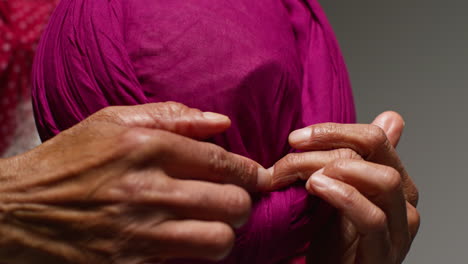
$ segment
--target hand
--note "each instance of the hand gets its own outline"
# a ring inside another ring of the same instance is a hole
[[[403,188],[406,199],[414,206],[417,206],[418,196],[418,192],[414,183],[406,171],[395,149],[401,135],[404,126],[404,122],[400,115],[394,112],[385,112],[377,117],[372,124],[368,125],[364,124],[341,124],[327,123],[314,125],[292,132],[289,139],[291,146],[297,149],[310,151],[346,148],[353,150],[364,159],[371,162],[392,167],[400,173]]]
[[[403,126],[403,121],[399,115],[393,112],[388,112],[379,116],[372,125],[356,125],[322,124],[316,125],[294,132],[290,137],[290,141],[293,146],[302,150],[322,150],[338,148],[350,148],[365,159],[335,159],[316,172],[308,179],[306,186],[309,192],[320,197],[338,210],[336,217],[320,234],[314,234],[314,238],[309,248],[308,259],[309,263],[401,263],[405,257],[416,234],[419,226],[419,215],[415,207],[418,197],[417,190],[400,161],[394,149],[399,139]]]
[[[263,189],[264,177],[268,177],[266,170],[252,160],[230,153],[217,146],[188,138],[207,138],[223,131],[231,125],[227,117],[211,113],[203,113],[176,103],[160,103],[139,106],[106,108],[26,154],[0,161],[0,261],[11,263],[138,263],[175,258],[200,258],[218,260],[228,253],[234,242],[233,228],[242,225],[248,218],[252,202],[246,190],[254,191]]]

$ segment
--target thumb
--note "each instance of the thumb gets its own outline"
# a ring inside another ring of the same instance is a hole
[[[99,121],[109,122],[128,127],[135,127],[164,130],[188,137],[198,139],[205,139],[215,135],[224,131],[231,126],[231,121],[227,116],[210,112],[203,112],[197,109],[188,107],[182,104],[174,102],[164,102],[162,103],[155,103],[131,106],[114,106],[105,108],[96,113],[88,118],[88,122]]]
[[[399,113],[392,111],[386,111],[377,116],[371,124],[378,126],[384,130],[386,134],[388,139],[394,148],[396,147],[401,137],[405,124],[403,119]]]

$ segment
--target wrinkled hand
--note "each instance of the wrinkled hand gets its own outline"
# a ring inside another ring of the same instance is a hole
[[[403,261],[417,232],[419,225],[419,215],[415,207],[418,200],[418,193],[416,187],[404,168],[394,148],[398,142],[403,128],[403,119],[393,111],[381,114],[371,125],[334,124],[330,123],[314,125],[294,132],[289,136],[292,147],[309,152],[291,154],[276,164],[273,169],[273,185],[282,186],[298,179],[307,179],[306,187],[309,192],[321,198],[337,209],[338,213],[325,229],[324,227],[320,234],[315,234],[309,248],[308,263],[382,263],[395,264]]]
[[[205,113],[171,102],[138,106],[106,108],[26,154],[0,161],[0,262],[17,263],[116,263],[129,264],[183,257],[189,258],[220,259],[228,253],[234,242],[233,228],[242,225],[248,218],[252,202],[246,190],[262,190],[263,177],[268,177],[266,170],[252,160],[230,153],[213,144],[197,141],[191,138],[207,138],[223,131],[231,125],[227,117],[211,113]]]

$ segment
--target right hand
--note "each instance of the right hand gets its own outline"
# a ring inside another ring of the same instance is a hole
[[[97,113],[26,154],[0,161],[0,262],[17,263],[110,263],[127,264],[162,261],[173,258],[194,258],[218,260],[227,255],[233,245],[235,237],[233,228],[241,226],[249,217],[251,202],[248,191],[262,190],[269,174],[266,170],[254,161],[226,151],[216,145],[191,139],[207,138],[223,131],[231,125],[226,116],[209,114],[175,103],[170,102],[137,106],[109,107]]]

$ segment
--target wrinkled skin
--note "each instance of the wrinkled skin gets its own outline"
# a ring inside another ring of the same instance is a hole
[[[307,259],[308,263],[320,264],[324,263],[345,264],[397,264],[402,263],[419,228],[420,218],[416,207],[418,200],[418,190],[408,175],[395,150],[404,126],[402,117],[394,112],[385,112],[377,117],[371,125],[355,124],[336,124],[330,123],[314,125],[291,133],[289,140],[292,146],[305,152],[290,154],[279,161],[269,170],[273,173],[272,184],[276,186],[285,186],[299,179],[306,180],[306,188],[313,195],[320,197],[336,210],[335,216],[319,234],[314,234],[308,250]]]
[[[204,113],[173,102],[127,107],[111,107],[105,109],[26,154],[0,161],[0,260],[10,263],[118,263],[127,264],[162,261],[173,258],[196,258],[218,260],[228,253],[234,242],[233,228],[243,225],[249,215],[251,204],[248,192],[274,190],[288,185],[300,179],[307,180],[306,187],[311,194],[319,196],[337,209],[336,220],[321,234],[315,234],[309,249],[309,263],[401,263],[417,230],[419,220],[416,209],[417,191],[390,144],[396,145],[402,128],[394,118],[378,118],[374,123],[382,127],[363,125],[320,124],[310,127],[314,131],[298,141],[291,134],[290,141],[292,146],[306,152],[287,155],[268,171],[253,161],[228,152],[212,144],[198,141],[224,131],[230,124],[228,117]],[[326,178],[326,187],[319,184]]]
[[[230,120],[225,116],[201,112],[176,103],[171,102],[130,107],[113,107],[102,110],[76,126],[62,133],[29,153],[0,162],[0,260],[9,263],[139,263],[181,257],[217,260],[223,257],[230,251],[235,239],[233,228],[240,226],[248,219],[251,203],[248,191],[262,190],[259,181],[267,174],[266,170],[252,160],[230,153],[213,144],[197,141],[189,138],[206,138],[223,131],[230,126]]]

